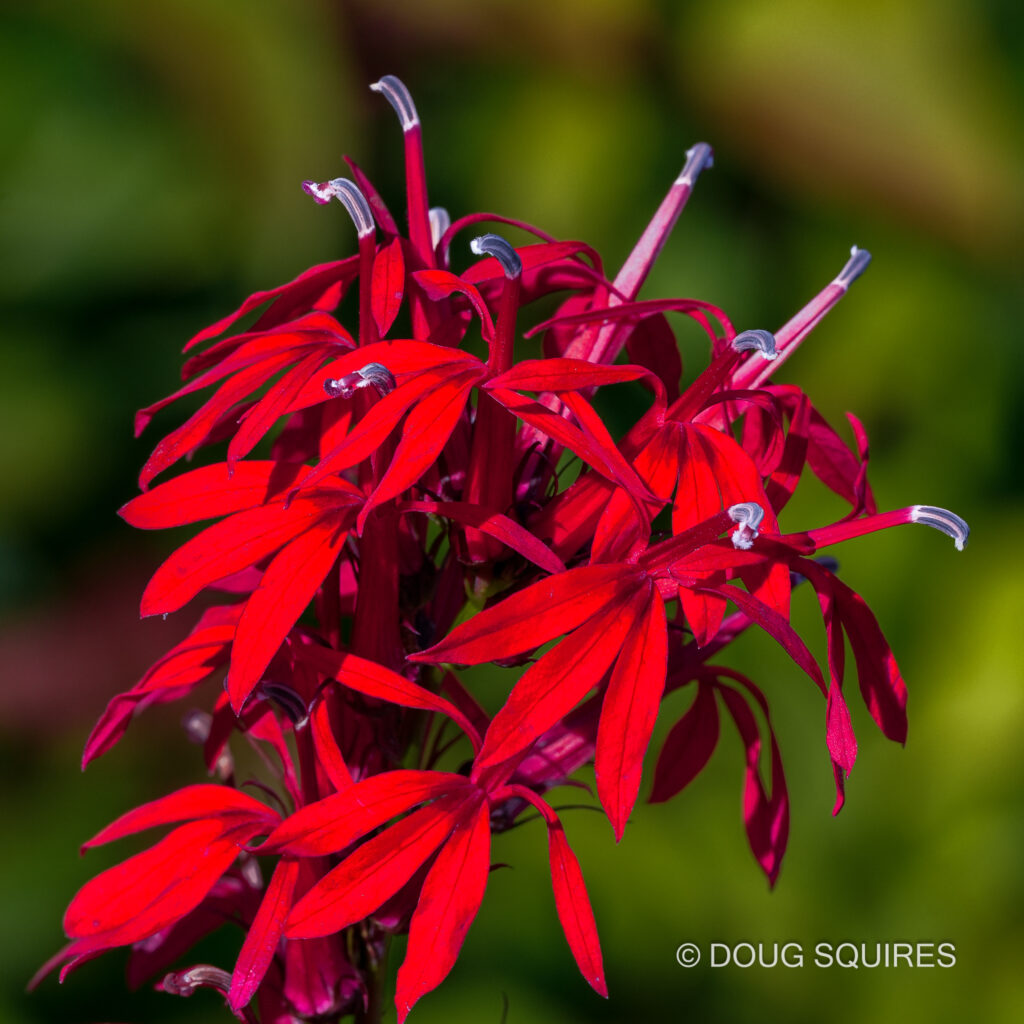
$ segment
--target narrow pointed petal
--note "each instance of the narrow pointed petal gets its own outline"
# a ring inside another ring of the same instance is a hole
[[[876,618],[862,598],[847,587],[840,585],[837,590],[839,614],[854,653],[862,696],[872,716],[885,736],[899,743],[905,743],[907,732],[907,717],[906,713],[907,689],[892,651],[881,630]]]
[[[354,784],[353,777],[335,736],[330,720],[330,707],[325,701],[321,700],[315,703],[310,714],[310,727],[319,764],[336,790],[342,792]]]
[[[282,548],[267,568],[259,585],[249,599],[238,625],[226,686],[234,709],[240,710],[290,630],[312,600],[338,556],[351,522],[351,512],[331,513]]]
[[[740,682],[760,706],[768,721],[771,743],[771,796],[767,793],[760,769],[762,743],[754,716],[740,692],[730,686],[721,685],[718,689],[735,723],[746,750],[746,769],[744,791],[744,821],[751,850],[766,875],[771,886],[775,884],[788,841],[789,827],[789,808],[788,793],[777,744],[768,715],[767,703],[758,689],[737,674],[728,674]]]
[[[395,238],[391,243],[378,251],[373,266],[372,289],[372,311],[380,336],[384,336],[390,328],[399,312],[404,294],[405,278],[405,263],[400,239]]]
[[[397,976],[396,1005],[400,1024],[417,1001],[443,981],[454,965],[469,928],[481,905],[490,869],[490,807],[483,799],[463,817],[438,855],[424,882],[418,902],[410,923],[406,954]]]
[[[557,913],[572,954],[583,977],[598,994],[606,998],[608,993],[596,924],[579,863],[566,838],[562,826],[557,820],[548,822],[549,860]]]
[[[751,595],[737,587],[727,584],[717,587],[697,587],[698,592],[707,591],[727,598],[735,604],[739,610],[767,632],[777,641],[796,663],[815,683],[823,694],[827,695],[827,688],[817,663],[797,633],[781,615]]]
[[[656,588],[652,588],[649,603],[628,635],[612,672],[604,700],[597,738],[595,769],[598,796],[614,829],[616,840],[620,841],[638,795],[642,776],[643,761],[653,731],[665,686],[668,644],[664,604]]]
[[[447,442],[462,415],[472,387],[480,378],[480,370],[472,370],[459,373],[440,384],[412,408],[403,427],[402,434],[386,472],[360,512],[359,529],[372,509],[396,497],[416,483],[435,461]]]
[[[249,454],[286,412],[311,379],[315,376],[320,376],[319,371],[326,358],[324,353],[314,351],[298,362],[276,381],[251,409],[247,411],[228,447],[227,460],[229,467],[234,468],[240,459]]]
[[[460,502],[408,501],[399,506],[401,512],[422,512],[446,517],[465,526],[469,526],[495,538],[550,573],[565,572],[565,565],[551,550],[531,533],[508,517],[474,503]]]
[[[413,271],[412,276],[428,298],[435,301],[447,298],[454,294],[461,294],[466,296],[481,322],[483,336],[486,341],[492,340],[494,335],[494,324],[489,311],[478,289],[466,280],[448,271],[440,270]]]
[[[255,918],[249,928],[233,973],[228,998],[229,1006],[236,1014],[249,1003],[263,979],[274,957],[283,934],[285,921],[291,908],[300,866],[297,861],[283,859],[277,864]]]
[[[650,799],[651,803],[663,802],[677,795],[700,774],[716,748],[719,736],[719,717],[713,686],[701,682],[698,687],[695,701],[667,735],[658,760]]]
[[[444,772],[397,769],[366,778],[337,793],[302,807],[278,825],[263,845],[262,851],[277,851],[296,856],[324,856],[336,853],[396,817],[427,801],[454,794],[468,798],[477,789],[463,776]]]
[[[529,668],[514,686],[505,704],[494,717],[474,766],[474,779],[487,767],[498,765],[520,754],[582,700],[590,690],[598,684],[619,653],[621,647],[650,599],[650,583],[644,580],[608,605]]]
[[[622,565],[582,567],[549,577],[486,609],[460,625],[446,638],[425,651],[410,656],[409,661],[425,663],[451,662],[461,664],[476,664],[508,658],[540,646],[577,627],[597,613],[606,605],[617,600],[626,588],[637,585],[641,578],[639,571],[630,577],[623,572]]]
[[[81,846],[83,851],[153,827],[185,821],[209,818],[262,821],[276,824],[280,816],[253,797],[232,787],[213,784],[198,784],[185,787],[167,796],[143,805],[124,814]]]
[[[223,416],[260,386],[294,362],[293,352],[286,352],[241,370],[230,377],[202,407],[180,427],[173,431],[157,444],[140,473],[139,482],[140,488],[145,490],[154,478],[204,443]]]
[[[254,329],[268,329],[286,322],[310,309],[334,309],[339,302],[342,294],[358,273],[358,256],[353,256],[342,260],[313,266],[288,283],[270,290],[254,293],[234,312],[196,334],[185,346],[186,351],[220,334],[234,323],[266,302],[273,300],[272,304],[254,325]]]
[[[191,633],[152,666],[132,689],[116,696],[110,701],[86,742],[82,762],[83,770],[94,759],[112,748],[124,734],[135,714],[145,705],[176,698],[188,692],[227,662],[241,608],[237,606],[209,608]]]
[[[586,463],[613,482],[623,487],[637,501],[657,501],[644,485],[617,447],[592,407],[576,392],[563,393],[563,400],[577,419],[579,426],[574,426],[561,416],[537,402],[527,399],[513,391],[502,389],[495,389],[489,392],[494,398],[522,420],[575,453]]]
[[[467,794],[460,794],[441,798],[428,806],[416,811],[363,844],[320,880],[294,907],[286,925],[286,937],[291,938],[311,938],[334,933],[368,916],[399,890],[450,835],[459,822],[467,801]]]
[[[641,379],[649,375],[644,367],[627,365],[605,366],[590,363],[584,360],[563,358],[544,359],[520,361],[511,369],[487,382],[484,387],[488,389],[501,388],[539,392],[553,392],[585,390],[605,385]]]
[[[425,372],[408,380],[374,404],[367,413],[337,447],[322,458],[303,483],[303,487],[310,487],[329,476],[335,475],[358,464],[371,456],[383,443],[409,409],[438,386],[438,374],[443,382],[449,376],[443,369],[430,373]]]
[[[370,697],[408,707],[447,715],[478,745],[479,738],[473,725],[456,707],[443,698],[422,686],[375,662],[350,653],[334,652],[322,647],[312,646],[302,656],[344,686]]]
[[[140,529],[164,529],[222,516],[268,504],[280,499],[309,473],[307,466],[270,461],[252,461],[236,466],[233,472],[227,463],[216,463],[190,471],[165,482],[131,500],[119,510],[119,515],[129,524]]]
[[[286,508],[279,502],[239,512],[207,528],[176,551],[157,570],[143,594],[141,611],[142,617],[176,611],[205,587],[255,564],[310,528],[320,519],[352,500],[342,492],[323,489],[305,495]]]
[[[70,938],[95,937],[117,930],[118,940],[113,945],[128,944],[153,934],[194,909],[238,856],[242,844],[259,830],[259,826],[227,829],[222,821],[205,819],[180,826],[154,846],[103,872],[87,883],[72,900],[64,919],[65,932]]]

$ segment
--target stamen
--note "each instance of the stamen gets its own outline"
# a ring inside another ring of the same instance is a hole
[[[291,687],[283,683],[265,681],[260,684],[259,695],[265,699],[271,700],[281,708],[296,728],[303,725],[308,718],[309,710],[300,695]]]
[[[764,517],[764,509],[756,502],[746,502],[733,505],[727,511],[731,520],[739,524],[737,529],[731,536],[732,543],[736,549],[748,550],[753,546],[753,542],[758,535],[758,529]]]
[[[486,234],[473,239],[470,244],[470,248],[475,254],[493,256],[502,265],[506,278],[517,278],[521,276],[522,270],[522,261],[510,243],[499,235],[493,234]]]
[[[844,290],[864,272],[870,263],[872,258],[871,253],[865,250],[853,245],[850,258],[833,283]]]
[[[745,331],[735,336],[731,343],[732,348],[738,352],[754,350],[758,351],[765,360],[772,361],[776,359],[778,354],[774,335],[769,331],[761,329]]]
[[[403,132],[415,127],[420,124],[417,112],[409,91],[402,81],[393,75],[385,75],[377,82],[370,85],[371,90],[383,94],[399,116]]]
[[[231,976],[224,970],[208,965],[197,965],[182,971],[166,975],[161,984],[162,991],[185,997],[191,996],[199,987],[211,987],[228,994],[231,986]]]
[[[713,150],[709,144],[701,142],[696,144],[686,152],[687,160],[675,183],[692,187],[701,172],[713,166]]]
[[[313,181],[303,181],[302,189],[322,205],[328,203],[331,198],[337,198],[345,207],[355,225],[359,238],[374,234],[375,228],[370,206],[359,187],[349,179],[337,178],[325,183],[317,183]]]
[[[359,369],[338,379],[327,379],[324,383],[325,392],[332,397],[350,398],[356,391],[373,386],[382,398],[393,391],[397,385],[395,377],[387,367],[378,363],[370,363]]]
[[[910,508],[910,518],[913,523],[919,523],[937,529],[952,538],[958,551],[963,551],[968,541],[970,530],[968,524],[960,517],[945,509],[933,506],[920,505]]]
[[[432,207],[428,213],[431,232],[432,244],[436,248],[438,244],[451,225],[451,219],[447,210],[442,207]]]

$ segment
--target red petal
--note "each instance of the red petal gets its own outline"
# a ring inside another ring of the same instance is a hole
[[[428,297],[434,301],[446,298],[456,293],[465,295],[480,319],[483,337],[487,341],[492,340],[494,335],[494,325],[486,305],[479,291],[474,285],[450,272],[443,270],[424,270],[413,272],[412,276]]]
[[[478,806],[464,817],[439,853],[424,882],[416,909],[410,923],[406,955],[397,977],[396,1004],[400,1024],[418,999],[441,983],[453,967],[470,926],[482,902],[490,868],[490,808],[486,800],[481,800]]]
[[[180,427],[173,431],[157,444],[142,470],[139,479],[140,488],[146,489],[153,478],[198,447],[207,439],[222,417],[234,406],[294,362],[294,352],[287,351],[241,370],[228,379],[201,408]]]
[[[292,905],[294,891],[299,872],[299,862],[282,859],[277,865],[255,918],[250,926],[234,969],[228,996],[229,1007],[236,1013],[249,1003],[262,981],[276,952],[284,930],[284,923]]]
[[[205,587],[257,563],[315,524],[317,520],[335,511],[352,500],[344,490],[329,490],[325,488],[302,496],[287,508],[280,502],[239,512],[207,528],[176,551],[160,566],[144,592],[141,604],[142,617],[171,612],[180,608]]]
[[[667,402],[674,402],[680,395],[680,381],[683,369],[679,346],[666,318],[661,314],[640,321],[627,336],[626,345],[629,360],[650,370],[660,379],[665,388]]]
[[[121,517],[132,526],[142,529],[163,529],[217,517],[267,504],[282,497],[285,492],[303,479],[310,470],[304,465],[271,461],[244,462],[231,470],[227,463],[217,463],[190,471],[159,485],[129,502],[118,511]]]
[[[719,691],[736,725],[746,749],[746,771],[744,795],[744,813],[745,825],[751,849],[768,878],[771,885],[775,883],[788,840],[789,826],[789,807],[788,794],[779,751],[768,713],[767,703],[758,689],[737,673],[724,673],[740,683],[758,703],[767,720],[771,739],[771,797],[767,795],[760,773],[761,742],[756,720],[740,693],[728,686],[718,686]]]
[[[117,930],[117,941],[111,944],[126,944],[148,937],[194,909],[238,856],[240,846],[258,831],[258,826],[226,830],[223,822],[207,819],[180,826],[154,846],[103,872],[85,885],[74,898],[65,915],[64,924],[66,934],[71,938],[102,935]]]
[[[301,808],[280,824],[268,838],[262,849],[285,852],[298,856],[321,856],[336,853],[393,818],[426,801],[461,792],[466,799],[475,788],[464,776],[441,772],[398,769],[369,777],[335,794]]]
[[[405,265],[400,238],[396,238],[388,245],[383,247],[377,252],[372,271],[372,312],[381,338],[385,335],[393,323],[400,309],[404,294],[405,274]]]
[[[296,312],[304,312],[309,309],[334,308],[322,305],[320,301],[329,292],[337,292],[336,285],[346,287],[358,274],[358,256],[353,256],[346,259],[317,265],[306,270],[291,282],[270,290],[258,292],[248,297],[239,309],[201,331],[190,340],[185,347],[186,351],[206,340],[215,337],[236,321],[269,300],[275,300],[271,306],[260,318],[257,325],[264,327],[284,323]],[[340,293],[335,299],[335,305],[340,298]]]
[[[549,358],[523,361],[484,385],[487,389],[500,388],[539,392],[554,392],[589,389],[605,385],[636,380],[649,376],[643,366],[604,366],[580,359],[558,358]]]
[[[623,487],[638,500],[654,500],[602,426],[599,436],[595,436],[590,428],[600,421],[591,407],[574,392],[563,393],[563,399],[577,417],[583,416],[586,422],[576,427],[563,417],[535,401],[525,398],[512,390],[496,389],[489,394],[520,419],[572,451],[603,476]]]
[[[228,786],[212,784],[198,784],[185,787],[169,795],[141,806],[121,816],[82,846],[82,851],[154,827],[189,820],[213,818],[235,824],[248,819],[272,826],[278,822],[279,815],[250,795]]]
[[[333,786],[340,792],[355,784],[350,771],[334,734],[330,720],[330,705],[322,700],[315,704],[310,714],[310,727],[319,763]]]
[[[611,675],[603,705],[597,737],[595,768],[598,796],[612,824],[617,842],[621,839],[640,787],[644,757],[653,731],[664,690],[667,665],[667,628],[664,604],[656,588],[652,588],[649,604],[641,612],[635,627],[629,632]]]
[[[82,763],[83,770],[89,762],[112,748],[125,732],[131,720],[144,703],[173,699],[190,690],[226,662],[240,611],[240,605],[228,608],[218,607],[208,610],[189,636],[160,659],[132,689],[113,698],[94,727],[86,743]]]
[[[625,303],[619,305],[597,308],[582,313],[552,318],[537,325],[526,332],[525,337],[529,337],[538,332],[547,330],[556,325],[581,325],[589,323],[637,320],[670,311],[677,311],[689,316],[701,324],[714,342],[718,339],[705,314],[709,313],[718,319],[727,338],[734,337],[735,331],[725,314],[718,308],[708,303],[692,299],[659,299]]]
[[[465,526],[470,526],[499,540],[540,567],[551,573],[565,572],[565,565],[550,549],[526,529],[508,517],[483,506],[468,502],[408,501],[399,506],[402,512],[422,512],[446,517]]]
[[[380,664],[349,653],[340,653],[311,645],[302,655],[321,671],[345,686],[371,697],[403,706],[446,714],[476,743],[478,739],[474,726],[457,708],[443,698]]]
[[[596,924],[579,863],[568,843],[560,823],[548,820],[549,858],[556,908],[566,939],[582,975],[594,990],[606,998],[608,994]]]
[[[447,379],[445,371],[451,372],[449,367],[432,372],[426,371],[410,379],[376,402],[339,445],[322,458],[320,462],[303,483],[304,487],[311,486],[331,475],[339,473],[360,463],[378,449],[408,410],[413,405],[439,385],[438,373],[442,383]]]
[[[699,775],[713,754],[719,735],[719,716],[712,686],[700,683],[694,703],[670,731],[662,748],[656,768],[650,802],[657,803],[667,800],[679,793]]]
[[[447,442],[461,416],[472,387],[480,378],[480,370],[459,373],[440,383],[412,409],[403,427],[401,438],[386,472],[360,512],[360,527],[372,508],[394,498],[413,485],[434,462]]]
[[[803,669],[818,686],[822,693],[827,695],[827,689],[816,661],[793,628],[775,611],[749,594],[732,585],[724,585],[720,587],[699,587],[698,590],[718,594],[734,602],[739,610],[764,629],[782,646],[799,667]]]
[[[468,798],[465,793],[444,797],[408,816],[362,845],[317,883],[293,909],[286,926],[286,935],[290,938],[309,938],[333,933],[365,918],[396,893],[447,838],[458,823]]]
[[[350,510],[331,513],[282,548],[267,568],[259,585],[247,602],[238,625],[226,686],[234,708],[239,711],[290,630],[311,601],[333,565],[344,543],[351,520]]]
[[[549,577],[486,609],[460,625],[445,639],[425,651],[409,656],[409,661],[433,663],[445,661],[463,664],[476,664],[508,658],[540,646],[580,625],[618,597],[625,588],[636,585],[640,578],[639,572],[629,573],[621,565],[581,567]]]
[[[906,703],[907,690],[895,658],[871,610],[859,595],[839,583],[837,590],[839,614],[851,644],[856,661],[861,692],[868,709],[884,735],[897,742],[905,743],[907,731]]]
[[[486,767],[499,764],[522,752],[573,708],[601,679],[618,654],[622,645],[650,598],[650,585],[644,578],[641,583],[608,605],[529,668],[514,686],[505,704],[494,717],[474,766],[474,778]]]
[[[228,446],[227,459],[228,465],[233,468],[238,461],[246,456],[270,430],[278,419],[285,414],[313,376],[320,377],[320,371],[326,357],[322,351],[314,351],[302,359],[273,384],[263,396],[245,415],[237,432]]]

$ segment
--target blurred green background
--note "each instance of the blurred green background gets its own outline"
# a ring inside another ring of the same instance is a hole
[[[480,208],[519,217],[598,247],[614,271],[699,138],[717,150],[644,294],[692,296],[721,304],[740,327],[776,327],[836,274],[853,242],[874,252],[873,267],[780,375],[804,385],[833,423],[854,409],[871,434],[873,485],[884,508],[919,502],[950,506],[972,523],[972,543],[962,556],[933,531],[905,529],[850,543],[840,553],[843,576],[873,604],[910,685],[910,738],[905,750],[888,743],[855,707],[861,749],[843,813],[834,821],[821,706],[808,683],[764,635],[744,637],[734,659],[766,688],[782,747],[794,807],[790,848],[775,892],[769,892],[745,845],[740,815],[741,747],[727,733],[707,773],[675,803],[639,810],[620,847],[598,815],[566,813],[599,921],[612,999],[598,1000],[577,975],[555,920],[542,833],[535,823],[501,838],[484,908],[450,979],[415,1010],[416,1022],[499,1021],[505,992],[511,1021],[852,1021],[879,1019],[1019,1021],[1024,1015],[1021,613],[1023,608],[1021,276],[1024,55],[1020,7],[1009,0],[863,0],[859,3],[627,0],[306,0],[87,0],[77,3],[7,1],[0,16],[0,237],[3,249],[0,398],[0,748],[5,780],[0,793],[0,1024],[64,1021],[222,1021],[229,1018],[210,991],[185,1001],[149,992],[124,995],[117,952],[26,997],[25,980],[61,944],[60,915],[77,886],[125,850],[76,857],[76,846],[122,810],[202,775],[198,752],[181,741],[175,708],[137,724],[117,750],[80,774],[80,746],[108,696],[127,687],[193,620],[138,623],[136,598],[173,537],[136,535],[114,517],[156,435],[132,441],[131,413],[173,388],[183,340],[251,293],[353,249],[352,231],[339,209],[318,210],[297,183],[342,174],[341,153],[351,153],[400,208],[401,142],[391,110],[365,87],[385,72],[399,74],[412,89],[423,120],[432,199],[457,215]],[[955,942],[955,968],[870,970],[707,967],[709,942]],[[820,492],[795,503],[783,524],[798,530],[841,510]],[[673,959],[684,940],[705,950],[705,964],[686,972]],[[690,373],[701,364],[700,338],[681,325]],[[812,594],[798,599],[799,623],[818,637]],[[237,938],[205,952],[229,965]]]

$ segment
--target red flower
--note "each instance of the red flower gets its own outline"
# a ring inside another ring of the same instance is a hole
[[[622,269],[609,281],[595,251],[508,218],[472,213],[455,220],[428,204],[419,115],[404,85],[389,75],[375,85],[397,111],[405,138],[407,237],[361,169],[348,160],[352,177],[302,185],[319,204],[342,203],[356,228],[358,253],[252,297],[188,343],[183,388],[138,414],[138,431],[181,397],[213,389],[198,410],[156,445],[139,478],[143,492],[120,511],[129,524],[152,530],[208,522],[157,569],[142,598],[143,615],[169,615],[210,589],[220,594],[189,635],[107,708],[87,742],[83,764],[111,749],[143,707],[192,695],[207,678],[227,673],[210,712],[192,711],[185,726],[219,783],[192,786],[124,815],[87,846],[160,825],[174,826],[161,841],[87,883],[64,919],[70,944],[43,969],[72,967],[114,946],[130,945],[133,982],[176,967],[159,985],[178,995],[212,986],[240,1020],[260,1021],[380,1016],[385,956],[393,935],[409,934],[395,994],[400,1019],[450,972],[485,894],[494,838],[534,808],[545,825],[556,910],[578,968],[596,992],[607,994],[596,926],[579,864],[553,808],[542,796],[593,761],[598,799],[620,841],[643,786],[644,761],[664,695],[686,685],[695,692],[690,707],[668,733],[654,772],[651,802],[679,795],[714,753],[723,707],[745,746],[744,821],[755,860],[774,885],[788,839],[790,803],[767,700],[757,685],[722,662],[731,641],[755,623],[771,635],[820,689],[839,809],[857,748],[844,692],[844,640],[850,640],[864,702],[886,737],[905,740],[906,687],[874,615],[826,561],[811,558],[819,548],[901,523],[926,523],[966,543],[966,523],[931,505],[879,513],[867,480],[867,434],[853,416],[851,448],[797,387],[771,378],[871,259],[857,248],[837,278],[780,329],[737,332],[724,312],[697,299],[638,300],[639,290],[712,152],[699,143]],[[779,522],[807,467],[850,506],[838,523],[792,533]],[[491,719],[450,664],[528,663]],[[650,405],[622,437],[615,437],[588,399],[607,384],[645,387]],[[824,672],[789,620],[792,587],[805,580],[818,598],[828,645]],[[234,968],[176,963],[198,939],[227,920],[245,930]],[[709,365],[686,385],[668,313],[693,318],[710,339]],[[513,226],[538,240],[518,247],[495,234],[478,234],[468,247],[480,259],[458,274],[448,258],[460,233],[485,221]],[[334,316],[345,293],[358,285],[358,324],[350,333]],[[162,472],[212,446],[208,462],[149,488]],[[260,756],[258,778],[245,776],[233,752],[244,741]],[[517,359],[518,336],[542,333],[542,358]],[[527,327],[532,303],[555,296],[556,315]],[[273,869],[264,885],[253,852]],[[241,792],[250,783],[277,808]],[[486,358],[469,350],[478,330]]]

